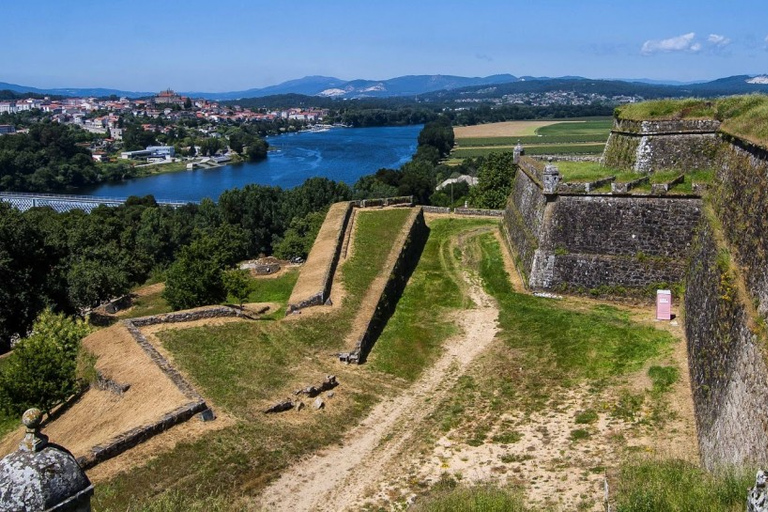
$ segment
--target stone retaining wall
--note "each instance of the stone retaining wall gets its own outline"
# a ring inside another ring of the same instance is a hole
[[[699,444],[702,461],[707,468],[712,469],[731,464],[746,464],[764,465],[768,459],[768,420],[765,413],[765,405],[768,401],[768,367],[766,363],[766,341],[756,328],[756,316],[748,298],[738,293],[738,281],[744,279],[735,266],[730,265],[728,247],[723,240],[717,240],[710,222],[702,222],[689,268],[685,298],[686,332],[691,379]]]
[[[504,225],[519,268],[529,287],[536,289],[555,291],[603,291],[614,294],[618,291],[630,295],[641,295],[654,285],[667,286],[682,281],[684,274],[683,262],[690,247],[693,231],[700,218],[701,204],[700,199],[685,197],[648,197],[577,194],[555,194],[544,194],[541,182],[529,173],[531,166],[521,165],[504,216]]]
[[[475,216],[479,216],[502,217],[504,214],[504,210],[486,209],[460,208],[455,208],[453,212],[457,215]]]
[[[702,461],[710,469],[729,464],[746,464],[765,465],[768,461],[768,417],[765,413],[765,405],[768,401],[768,335],[765,328],[768,317],[768,219],[764,213],[768,207],[768,150],[729,136],[723,136],[724,141],[716,161],[717,173],[709,195],[712,210],[701,226],[689,268],[685,301],[689,362]]]

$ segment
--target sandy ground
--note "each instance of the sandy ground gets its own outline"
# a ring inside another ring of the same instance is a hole
[[[341,446],[331,448],[308,459],[293,467],[267,488],[259,500],[264,510],[285,511],[306,511],[310,510],[337,511],[354,509],[361,505],[360,499],[381,480],[387,470],[400,459],[419,424],[425,420],[474,358],[492,343],[497,331],[496,324],[498,310],[493,301],[476,282],[472,282],[469,288],[471,297],[478,307],[466,312],[458,322],[466,334],[445,341],[445,354],[416,382],[402,394],[375,407],[368,417],[346,435]]]
[[[302,266],[299,277],[295,285],[288,304],[295,304],[302,301],[319,292],[323,289],[325,273],[336,251],[337,235],[339,226],[342,221],[348,206],[346,202],[332,205],[320,230],[306,261]]]
[[[470,126],[454,127],[454,135],[456,139],[465,138],[494,137],[527,136],[534,135],[537,129],[542,127],[565,122],[584,122],[582,121],[509,121],[507,122],[492,123]]]

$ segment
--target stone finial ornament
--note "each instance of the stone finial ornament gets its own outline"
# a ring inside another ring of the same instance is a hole
[[[40,427],[42,419],[42,412],[36,408],[31,408],[24,412],[22,416],[22,422],[25,426],[25,436],[19,444],[19,450],[30,452],[39,452],[48,445],[48,437],[44,435],[40,432]]]
[[[756,479],[754,487],[749,490],[747,501],[747,512],[768,512],[768,497],[766,494],[766,483],[768,479],[768,475],[765,470],[758,470],[756,474]]]
[[[21,419],[27,430],[18,450],[0,459],[0,512],[10,511],[39,512],[91,512],[90,501],[93,492],[93,486],[70,452],[55,444],[49,443],[47,437],[40,433],[42,413],[39,409],[28,409]]]

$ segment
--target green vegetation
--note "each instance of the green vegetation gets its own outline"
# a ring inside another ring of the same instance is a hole
[[[362,211],[356,216],[357,230],[355,237],[355,246],[353,256],[343,267],[343,279],[346,292],[357,300],[361,299],[370,284],[381,269],[388,256],[388,250],[392,245],[380,244],[382,240],[389,240],[394,241],[411,211],[407,209],[397,209],[378,212],[368,212]],[[371,247],[365,254],[357,253],[359,247]]]
[[[548,146],[525,146],[525,152],[528,155],[597,155],[601,154],[606,144],[560,144]],[[513,147],[503,149],[491,147],[485,148],[465,147],[455,148],[451,155],[454,158],[469,158],[484,157],[493,153],[506,152],[512,152]]]
[[[299,276],[299,269],[290,269],[276,278],[268,277],[255,278],[251,280],[251,291],[246,302],[277,302],[283,304],[287,304],[294,286]]]
[[[36,407],[48,415],[55,406],[63,403],[82,389],[83,383],[78,378],[78,361],[81,351],[81,339],[87,335],[90,329],[83,321],[71,319],[45,310],[33,325],[33,333],[17,343],[12,354],[5,359],[0,369],[0,408],[10,416],[19,418],[26,409]]]
[[[551,375],[560,375],[565,384],[579,379],[598,380],[638,369],[644,361],[659,354],[672,343],[673,339],[670,334],[650,327],[634,324],[627,313],[615,307],[599,305],[588,311],[572,311],[556,302],[550,300],[514,293],[509,284],[497,240],[489,238],[484,241],[484,249],[488,257],[483,266],[481,272],[486,288],[498,301],[502,311],[499,318],[502,339],[512,348],[524,348],[539,347],[529,354],[531,367],[552,366]]]
[[[563,181],[570,182],[591,182],[603,178],[616,175],[620,171],[606,167],[598,162],[577,162],[564,161],[555,163],[562,176]]]
[[[744,511],[747,491],[754,483],[754,472],[727,472],[714,475],[690,463],[675,460],[667,461],[650,460],[630,463],[622,467],[616,487],[612,490],[611,495],[616,501],[616,512],[666,512],[695,510],[701,512]]]
[[[457,139],[457,145],[451,153],[452,158],[464,158],[484,156],[500,152],[511,152],[516,144],[520,142],[528,155],[591,154],[598,154],[602,153],[612,125],[612,118],[593,118],[577,122],[565,122],[553,124],[536,129],[536,135],[516,137],[486,137]]]
[[[485,512],[523,512],[532,510],[524,506],[522,492],[512,489],[505,489],[493,486],[483,486],[469,487],[457,484],[454,479],[444,478],[441,482],[432,488],[423,499],[417,500],[416,505],[411,509],[415,512],[454,512],[458,511]]]
[[[223,192],[217,204],[207,200],[198,205],[190,204],[180,208],[160,207],[152,197],[130,199],[119,208],[99,207],[87,215],[81,209],[59,214],[48,208],[35,208],[22,213],[6,203],[0,204],[0,271],[7,285],[0,288],[0,352],[7,351],[11,336],[25,334],[38,314],[49,304],[54,310],[73,314],[97,306],[102,302],[127,293],[132,288],[145,282],[149,276],[167,274],[171,282],[167,294],[176,294],[169,302],[176,308],[223,301],[226,297],[222,290],[220,271],[242,259],[272,253],[274,246],[286,240],[285,233],[293,223],[295,236],[289,233],[287,238],[307,244],[315,231],[299,232],[299,225],[313,219],[311,213],[321,211],[333,203],[350,198],[351,190],[345,185],[325,179],[314,178],[291,190],[253,185]],[[150,314],[164,307],[157,303],[142,313]],[[201,276],[209,278],[204,283],[198,282]]]
[[[638,120],[651,119],[692,119],[707,118],[722,121],[721,131],[747,140],[764,147],[768,147],[768,95],[754,94],[753,95],[733,96],[711,100],[692,99],[651,101],[626,105],[616,109],[615,116],[620,119]]]
[[[375,370],[412,381],[416,379],[426,367],[437,358],[443,341],[456,332],[450,313],[455,310],[469,306],[462,294],[461,279],[457,274],[476,257],[467,246],[457,246],[456,239],[460,233],[473,232],[485,232],[497,224],[493,221],[460,219],[439,219],[430,223],[430,235],[419,262],[399,302],[395,312],[388,322],[369,358],[368,366]]]
[[[484,161],[478,173],[478,182],[476,186],[472,187],[469,193],[469,204],[473,207],[487,209],[503,209],[512,190],[516,167],[513,162],[513,155],[509,153],[491,153]]]
[[[652,380],[654,392],[664,392],[669,390],[679,379],[680,373],[678,367],[665,366],[667,367],[654,365],[649,368],[648,375]]]
[[[162,297],[162,290],[156,292],[144,295],[133,299],[131,308],[123,314],[118,315],[125,318],[135,318],[162,314],[171,312],[172,309],[166,300]]]

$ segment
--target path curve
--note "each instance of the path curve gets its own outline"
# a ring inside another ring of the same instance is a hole
[[[388,467],[397,462],[400,455],[408,449],[410,440],[417,426],[430,415],[473,360],[491,344],[498,330],[496,323],[499,311],[494,300],[484,291],[476,278],[464,273],[463,278],[468,282],[468,294],[477,307],[462,311],[458,322],[463,332],[445,342],[443,355],[414,383],[400,395],[377,405],[366,418],[346,435],[342,445],[328,449],[296,464],[268,487],[261,496],[260,504],[266,511],[343,511],[359,505],[366,491],[382,480]]]

